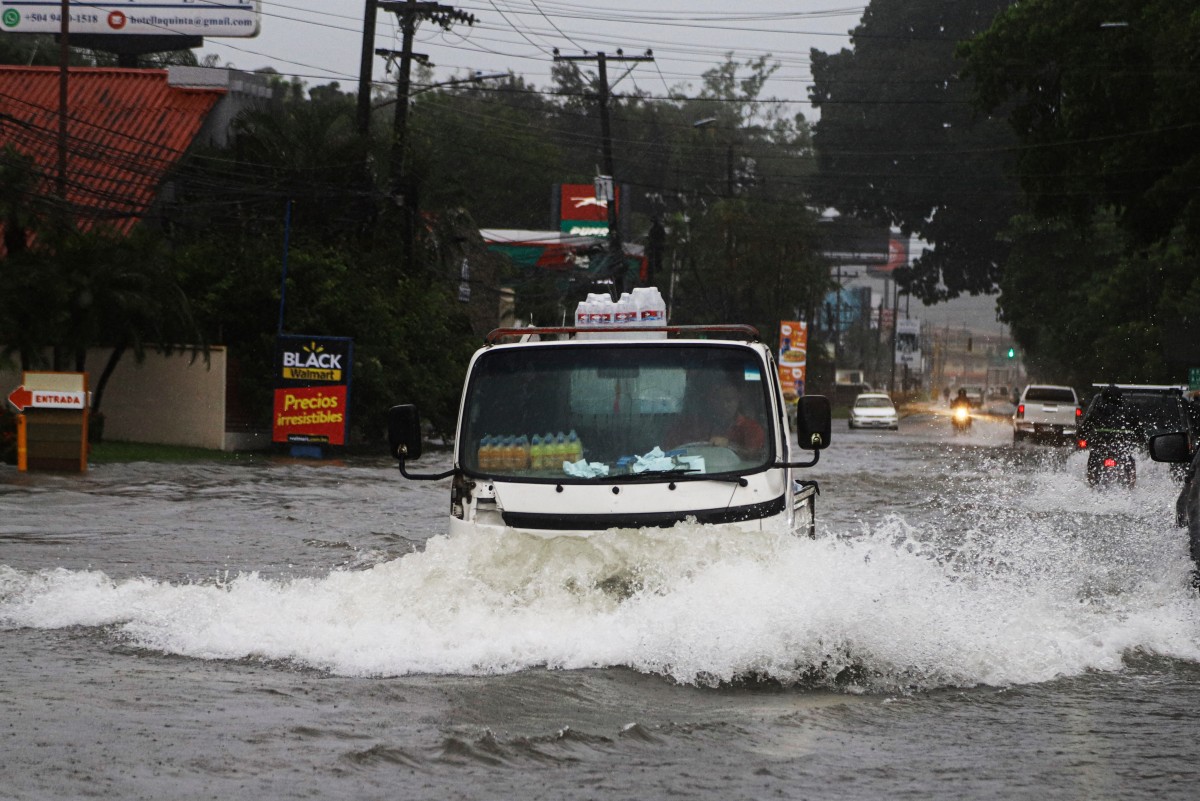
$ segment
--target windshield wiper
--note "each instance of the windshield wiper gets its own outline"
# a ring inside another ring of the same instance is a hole
[[[708,474],[702,474],[698,468],[688,468],[684,469],[662,470],[647,470],[639,473],[613,476],[608,476],[607,481],[624,481],[635,480],[645,477],[660,478],[665,476],[680,475],[703,475],[706,480],[721,482],[734,483],[743,487],[748,486],[748,480],[740,475],[732,475],[728,473]]]
[[[700,472],[698,468],[680,466],[680,467],[669,469],[650,469],[640,472],[609,476],[607,478],[612,481],[637,479],[644,477],[656,477],[685,474],[692,474]]]

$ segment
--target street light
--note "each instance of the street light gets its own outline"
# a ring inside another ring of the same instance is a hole
[[[726,173],[727,195],[731,200],[734,196],[734,190],[733,137],[726,145]],[[707,117],[693,122],[693,127],[697,129],[702,129],[715,126],[720,120],[716,117]]]

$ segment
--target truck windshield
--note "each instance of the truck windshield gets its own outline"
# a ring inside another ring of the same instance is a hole
[[[769,379],[758,353],[745,347],[717,343],[664,345],[607,343],[583,345],[550,345],[491,350],[478,358],[468,380],[459,441],[459,463],[468,474],[536,480],[662,479],[665,474],[681,478],[763,469],[774,459]]]

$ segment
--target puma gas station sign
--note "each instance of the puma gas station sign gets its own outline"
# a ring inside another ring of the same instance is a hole
[[[620,204],[620,188],[612,186],[610,177],[602,189],[595,184],[562,184],[559,188],[559,211],[560,231],[567,234],[603,237],[607,235],[609,223],[609,195],[614,203]]]

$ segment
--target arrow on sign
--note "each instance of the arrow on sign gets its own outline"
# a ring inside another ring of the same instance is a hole
[[[32,392],[28,390],[22,385],[13,390],[8,397],[9,402],[19,411],[23,411],[28,406],[32,404]]]
[[[22,385],[11,393],[8,399],[20,412],[28,407],[61,409],[82,409],[86,406],[88,393],[77,391],[68,391],[29,389]]]

